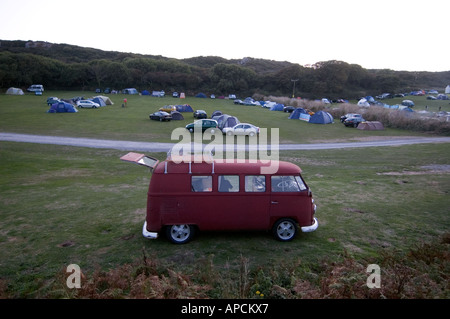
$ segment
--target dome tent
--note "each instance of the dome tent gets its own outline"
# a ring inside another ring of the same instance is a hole
[[[331,114],[325,111],[319,111],[310,117],[309,123],[320,124],[325,124],[334,123],[334,120]]]
[[[24,93],[22,89],[18,88],[10,87],[6,92],[6,94],[11,95],[24,95]]]
[[[283,111],[284,108],[284,104],[283,104],[277,103],[279,104],[275,104],[270,107],[270,111]]]
[[[308,114],[306,110],[300,107],[297,108],[292,112],[288,118],[291,119],[300,119],[300,115],[303,114]]]
[[[240,123],[240,122],[237,117],[226,114],[224,114],[214,119],[216,119],[217,120],[219,129],[221,130],[226,127],[232,127]]]
[[[172,116],[172,120],[184,120],[184,118],[182,114],[178,111],[173,111],[170,113]]]
[[[357,127],[357,129],[362,130],[384,130],[384,127],[382,123],[378,121],[367,121],[365,122],[361,122]]]
[[[51,105],[50,109],[46,112],[49,113],[77,113],[78,111],[72,104],[62,101],[61,101]]]
[[[189,104],[184,104],[182,105],[175,105],[177,111],[180,112],[194,112],[192,108]]]

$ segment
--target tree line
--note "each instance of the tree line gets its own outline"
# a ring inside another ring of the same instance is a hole
[[[140,90],[163,90],[167,92],[178,91],[193,95],[199,92],[218,95],[235,94],[242,97],[255,94],[281,96],[299,96],[305,98],[353,99],[368,95],[376,95],[386,92],[393,93],[424,89],[436,89],[442,91],[450,82],[450,71],[442,72],[418,72],[396,71],[387,69],[375,70],[365,69],[358,65],[336,60],[323,61],[307,67],[292,63],[250,58],[238,60],[229,60],[218,57],[198,57],[187,59],[172,59],[163,57],[110,51],[106,51],[63,44],[50,44],[40,45],[33,42],[17,41],[0,41],[0,87],[7,88],[12,86],[25,88],[32,84],[43,84],[47,89],[86,90],[103,89],[107,87],[118,90],[132,86]]]

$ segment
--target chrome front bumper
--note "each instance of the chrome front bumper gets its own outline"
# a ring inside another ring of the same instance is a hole
[[[158,238],[158,233],[156,232],[151,232],[147,231],[147,227],[146,229],[147,224],[145,220],[142,231],[142,235],[146,238],[150,239],[154,239]]]

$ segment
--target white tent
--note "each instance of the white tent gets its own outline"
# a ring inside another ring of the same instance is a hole
[[[10,87],[6,92],[6,94],[13,95],[24,95],[24,93],[22,89],[18,88]]]
[[[366,98],[362,98],[358,101],[357,105],[359,106],[366,107],[370,107],[370,103],[368,102]]]
[[[100,98],[104,101],[106,105],[112,105],[114,104],[109,97],[103,96],[96,96],[93,98]]]
[[[445,94],[450,94],[450,85],[446,85],[448,86],[445,88]]]

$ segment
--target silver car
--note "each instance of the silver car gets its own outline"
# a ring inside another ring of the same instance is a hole
[[[232,127],[226,127],[222,129],[223,134],[230,135],[228,136],[235,135],[245,135],[254,136],[258,134],[259,134],[259,127],[257,127],[251,124],[247,123],[240,123]]]
[[[101,106],[99,104],[89,100],[80,100],[76,102],[77,106],[81,108],[97,108]]]

